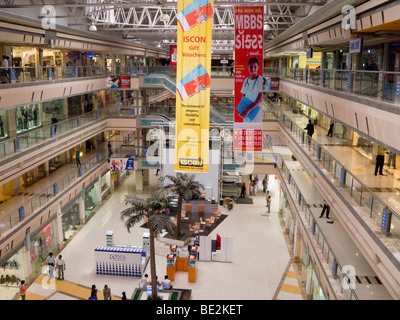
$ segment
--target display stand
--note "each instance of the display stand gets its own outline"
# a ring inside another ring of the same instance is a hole
[[[180,254],[176,249],[176,245],[170,245],[170,252],[167,256],[167,268],[166,272],[169,280],[174,281],[176,272],[181,271],[188,272],[188,282],[196,282],[198,266],[197,260],[198,256],[198,248],[195,246],[193,246],[188,254]]]
[[[143,276],[149,260],[148,234],[143,234],[143,246],[114,245],[113,240],[114,231],[107,231],[106,238],[107,247],[96,247],[95,250],[96,270],[96,274],[101,275],[105,275],[129,277],[141,278]]]
[[[197,267],[197,259],[198,255],[197,246],[196,248],[195,246],[191,248],[189,257],[188,274],[188,282],[196,282],[198,268]]]

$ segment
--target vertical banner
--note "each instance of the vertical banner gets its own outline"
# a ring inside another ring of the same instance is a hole
[[[262,109],[264,77],[263,76],[263,48],[264,34],[263,6],[256,6],[252,7],[235,7],[235,82],[234,137],[234,151],[262,151],[262,126],[263,114]]]
[[[209,152],[209,128],[210,106],[210,85],[213,9],[213,0],[178,0],[177,67],[176,119],[175,171],[192,172],[208,172]]]
[[[170,48],[170,66],[176,66],[177,62],[177,46],[175,45],[171,45]]]

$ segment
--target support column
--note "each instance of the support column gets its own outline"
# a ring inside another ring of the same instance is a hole
[[[150,170],[149,169],[145,169],[144,171],[143,180],[143,185],[145,186],[149,186],[150,182],[150,177],[149,177],[150,175],[149,174]]]
[[[17,135],[16,129],[17,130],[16,124],[15,111],[17,109],[13,109],[11,110],[6,110],[6,119],[3,119],[4,123],[5,121],[7,125],[8,137],[11,138],[15,138]]]
[[[63,100],[63,120],[69,119],[68,118],[68,100],[69,99],[65,98]]]
[[[44,111],[43,105],[41,102],[39,105],[39,113],[41,114],[42,126],[46,126],[48,123],[47,124],[46,113]]]
[[[99,176],[97,180],[97,189],[98,201],[98,205],[100,206],[102,202],[102,193],[101,186],[102,188],[101,183],[101,176]]]
[[[58,205],[57,213],[55,221],[57,236],[58,248],[63,248],[63,243],[64,239],[62,223],[62,214],[61,207],[62,206]]]
[[[86,221],[85,210],[84,200],[82,196],[79,199],[79,210],[80,224],[83,225],[84,225]]]
[[[142,192],[143,190],[143,182],[144,178],[143,180],[142,170],[135,170],[136,178],[136,191],[138,192]]]
[[[17,195],[21,194],[21,182],[20,177],[16,177],[18,178],[13,179],[13,184],[14,194]]]
[[[45,176],[48,177],[50,174],[50,170],[49,161],[47,161],[43,163],[44,171]]]

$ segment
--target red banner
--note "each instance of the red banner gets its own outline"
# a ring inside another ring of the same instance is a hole
[[[170,48],[170,66],[176,66],[177,62],[177,46],[175,45],[171,45]]]
[[[263,6],[256,6],[252,7],[235,7],[235,93],[234,138],[234,151],[262,151],[262,147],[263,93],[264,80],[263,75],[263,55],[264,27]]]

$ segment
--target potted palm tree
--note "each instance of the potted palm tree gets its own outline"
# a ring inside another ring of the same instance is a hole
[[[181,220],[182,206],[183,200],[188,201],[192,200],[195,197],[200,197],[201,193],[200,188],[204,189],[204,186],[198,182],[194,180],[195,174],[184,174],[178,172],[176,176],[167,175],[164,180],[169,179],[172,183],[168,185],[164,186],[162,190],[164,190],[173,194],[176,194],[178,198],[177,205],[177,214],[176,218],[177,224],[177,236],[179,239],[182,235],[181,230]]]
[[[156,272],[155,251],[155,245],[154,238],[164,230],[171,234],[176,235],[176,227],[169,218],[161,213],[162,210],[168,208],[170,205],[171,198],[165,196],[162,192],[158,191],[150,197],[146,199],[139,198],[134,195],[125,195],[123,200],[125,204],[130,206],[121,212],[121,220],[125,221],[125,226],[129,232],[132,227],[146,218],[150,236],[150,269],[152,292],[152,300],[157,300],[157,294]]]

